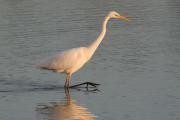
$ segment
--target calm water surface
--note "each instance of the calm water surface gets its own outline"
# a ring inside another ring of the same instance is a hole
[[[70,119],[95,120],[180,120],[180,46],[180,0],[118,0],[65,0],[0,0],[0,118],[3,120],[49,120],[56,117],[60,120]],[[92,59],[85,67],[73,76],[72,84],[89,81],[100,83],[99,91],[92,92],[88,92],[76,90],[64,91],[63,86],[65,77],[64,75],[36,69],[35,65],[45,58],[59,51],[70,48],[89,44],[97,37],[101,29],[101,23],[109,10],[115,10],[130,18],[132,22],[126,23],[114,20],[109,23],[107,35]]]

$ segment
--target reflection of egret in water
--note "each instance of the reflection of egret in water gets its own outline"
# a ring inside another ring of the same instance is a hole
[[[37,110],[37,111],[41,116],[42,118],[43,116],[43,120],[45,119],[50,120],[93,120],[95,119],[95,115],[91,114],[93,113],[88,112],[86,107],[78,105],[77,105],[75,101],[71,99],[71,97],[69,93],[69,89],[65,89],[66,99],[65,101],[49,103],[48,104],[44,104],[38,105]]]

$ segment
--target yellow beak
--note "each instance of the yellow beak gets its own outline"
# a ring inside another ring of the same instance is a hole
[[[129,21],[129,19],[123,16],[118,16],[118,19],[121,20],[125,21]]]

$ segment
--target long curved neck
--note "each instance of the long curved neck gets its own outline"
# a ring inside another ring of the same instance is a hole
[[[110,19],[110,18],[111,17],[107,16],[104,21],[102,26],[102,30],[100,34],[97,39],[90,44],[87,48],[88,48],[88,58],[92,58],[91,57],[94,53],[98,47],[105,36],[106,32],[107,24]]]

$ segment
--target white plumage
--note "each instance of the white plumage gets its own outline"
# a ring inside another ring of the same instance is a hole
[[[81,48],[76,48],[70,49],[66,51],[61,52],[50,58],[43,63],[38,66],[41,68],[52,70],[57,72],[68,73],[73,73],[79,69],[86,63],[88,58],[87,57],[86,55],[85,57],[85,52],[87,48],[83,47],[79,47]]]
[[[38,64],[38,68],[50,70],[57,72],[64,73],[68,74],[67,75],[64,88],[65,87],[69,87],[69,83],[72,74],[80,69],[92,56],[96,50],[103,39],[106,33],[106,28],[108,21],[112,18],[116,18],[121,20],[128,21],[128,20],[126,17],[122,16],[116,12],[115,11],[111,11],[106,17],[103,23],[102,30],[102,31],[98,37],[93,43],[86,47],[73,48],[59,53],[52,57],[47,60],[39,65]]]

